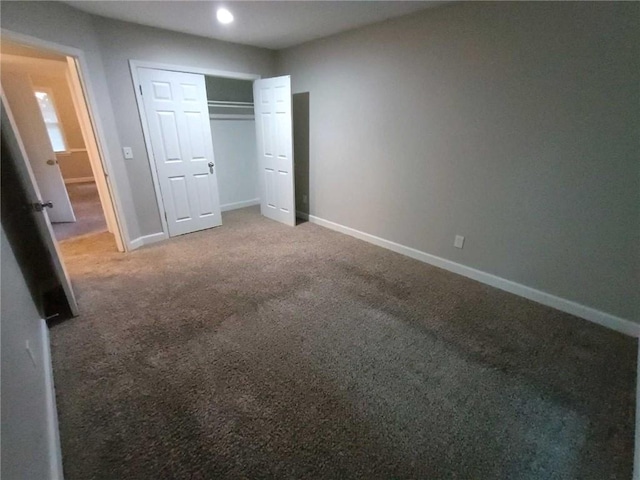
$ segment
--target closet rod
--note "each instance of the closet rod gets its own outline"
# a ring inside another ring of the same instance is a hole
[[[254,106],[254,102],[241,102],[219,101],[208,101],[207,103],[209,107],[226,108],[249,108]]]

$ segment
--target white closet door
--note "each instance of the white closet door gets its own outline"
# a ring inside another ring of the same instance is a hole
[[[221,214],[204,75],[145,68],[138,69],[145,112],[148,124],[153,155],[157,171],[170,236],[180,235],[221,225]]]
[[[292,122],[292,106],[290,76],[254,80],[254,102],[257,144],[260,173],[261,199],[261,212],[264,216],[288,225],[295,226],[295,209]]]

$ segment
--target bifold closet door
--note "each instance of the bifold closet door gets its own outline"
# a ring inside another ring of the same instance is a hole
[[[295,226],[296,213],[295,208],[292,121],[292,105],[290,75],[254,81],[254,104],[259,167],[260,171],[259,177],[261,193],[261,212],[264,216],[288,225]]]
[[[204,75],[145,68],[139,67],[138,72],[148,129],[170,236],[180,235],[221,225],[221,213]]]

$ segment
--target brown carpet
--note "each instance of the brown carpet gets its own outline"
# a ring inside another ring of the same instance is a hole
[[[105,231],[108,229],[98,194],[97,185],[93,182],[66,184],[67,190],[77,222],[61,223],[56,223],[52,224],[55,236],[58,241],[61,241],[80,236]]]
[[[308,223],[292,228],[262,218],[254,208],[225,213],[223,227],[180,237],[127,254],[116,254],[109,234],[86,237],[63,246],[80,304],[81,316],[53,327],[51,333],[65,476],[71,479],[285,478],[334,479],[364,478],[585,479],[630,478],[632,472],[636,359],[636,341],[580,319]]]

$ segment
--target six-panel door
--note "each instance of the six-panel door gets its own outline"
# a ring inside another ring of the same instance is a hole
[[[145,68],[139,68],[138,71],[151,145],[167,219],[169,235],[175,236],[221,225],[221,214],[204,76],[202,75]]]
[[[289,76],[282,76],[254,81],[254,105],[256,124],[256,134],[260,175],[261,197],[261,213],[269,218],[295,227],[295,206],[293,161],[291,88]]]

